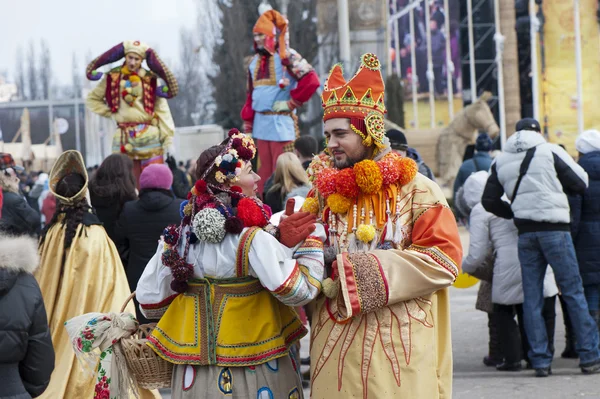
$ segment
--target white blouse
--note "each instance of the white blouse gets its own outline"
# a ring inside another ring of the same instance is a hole
[[[249,255],[249,274],[257,278],[266,289],[272,292],[277,299],[290,306],[300,306],[309,302],[317,296],[321,288],[321,283],[325,277],[323,258],[323,243],[326,237],[324,228],[320,224],[316,224],[316,230],[302,243],[292,249],[281,244],[272,235],[260,229],[252,240]],[[239,235],[227,234],[221,243],[217,244],[199,241],[190,246],[187,261],[194,266],[194,278],[203,278],[207,277],[219,279],[236,277],[236,256],[241,237],[245,230]],[[170,286],[172,279],[171,270],[161,262],[164,248],[162,236],[156,253],[147,265],[138,283],[135,296],[141,305],[142,313],[146,315],[143,306],[158,304],[177,294]],[[294,289],[282,291],[289,293],[284,295],[274,293],[285,285],[293,285]],[[183,255],[185,242],[182,242],[178,252]],[[299,268],[298,278],[289,279]]]

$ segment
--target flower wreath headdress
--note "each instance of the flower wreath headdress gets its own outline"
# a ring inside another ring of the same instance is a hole
[[[185,292],[188,280],[193,277],[193,265],[186,261],[190,246],[199,240],[211,243],[220,243],[227,233],[240,234],[244,227],[266,227],[271,216],[271,209],[256,198],[249,197],[243,194],[239,186],[226,187],[225,182],[234,183],[238,181],[244,164],[251,161],[257,153],[252,139],[236,129],[231,129],[228,134],[229,138],[226,147],[215,159],[212,166],[207,169],[188,194],[188,199],[181,204],[182,223],[178,226],[170,225],[162,232],[165,245],[162,256],[163,264],[170,268],[173,276],[171,287],[176,292]],[[215,179],[221,184],[215,185],[206,181],[206,177],[214,171]],[[186,239],[183,256],[179,255],[178,249],[182,239]],[[185,226],[192,226],[183,238],[182,232]]]

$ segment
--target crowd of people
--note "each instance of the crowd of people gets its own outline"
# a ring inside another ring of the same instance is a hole
[[[500,153],[492,155],[493,142],[485,132],[477,137],[474,154],[459,170],[453,194],[453,213],[431,170],[400,130],[385,130],[385,91],[379,58],[371,52],[363,55],[354,77],[346,81],[340,64],[333,66],[322,90],[325,149],[320,151],[315,137],[298,135],[295,109],[308,100],[320,85],[315,71],[295,50],[287,48],[287,20],[273,9],[264,10],[253,30],[256,52],[248,68],[248,96],[241,112],[245,133],[231,128],[223,141],[201,152],[195,162],[176,163],[171,145],[174,126],[166,100],[178,94],[178,83],[153,49],[138,41],[124,41],[90,62],[87,78],[101,81],[87,98],[89,110],[116,120],[113,151],[98,167],[87,168],[81,153],[72,149],[61,154],[49,173],[25,172],[8,153],[0,153],[0,397],[87,398],[158,397],[159,393],[138,387],[121,343],[147,326],[144,347],[153,355],[143,360],[172,364],[171,394],[174,399],[222,397],[220,396],[299,399],[308,385],[315,399],[399,397],[448,398],[452,396],[452,351],[449,289],[462,269],[481,279],[476,308],[487,312],[490,342],[484,363],[501,371],[520,371],[524,363],[540,378],[552,374],[557,295],[562,306],[567,335],[566,357],[578,356],[583,374],[599,373],[600,263],[596,256],[600,208],[600,131],[586,131],[577,139],[578,164],[563,148],[545,141],[537,120],[522,119]],[[440,40],[443,12],[440,2],[434,2],[432,40]],[[472,240],[464,258],[456,219],[466,222]],[[310,358],[299,359],[299,342],[310,330]],[[96,69],[124,58],[124,63],[104,76]],[[301,364],[310,364],[310,372],[301,375]],[[442,72],[435,55],[434,74]],[[151,70],[140,68],[144,59]]]
[[[600,133],[595,130],[584,131],[577,139],[578,163],[560,146],[546,142],[536,119],[525,118],[517,124],[515,133],[507,140],[502,152],[491,161],[488,145],[480,145],[485,138],[479,137],[475,157],[462,165],[455,186],[455,205],[460,215],[467,217],[471,240],[468,254],[463,261],[463,270],[483,280],[478,295],[477,308],[488,313],[490,341],[489,351],[483,362],[502,371],[521,371],[525,359],[526,368],[534,369],[536,377],[546,377],[552,373],[551,366],[555,348],[554,342],[556,297],[559,296],[566,328],[566,349],[560,356],[579,359],[582,372],[588,374],[600,371],[600,354],[598,343],[600,297],[596,294],[598,285],[598,260],[592,254],[600,238],[595,232],[600,209],[596,203],[598,186],[597,163],[600,146]],[[484,169],[476,168],[477,156],[489,165]]]

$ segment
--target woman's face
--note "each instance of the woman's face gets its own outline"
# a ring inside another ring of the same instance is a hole
[[[244,166],[241,173],[239,181],[233,185],[238,185],[242,190],[243,194],[249,197],[255,197],[257,193],[258,185],[257,183],[262,179],[252,170],[251,162],[245,162]]]

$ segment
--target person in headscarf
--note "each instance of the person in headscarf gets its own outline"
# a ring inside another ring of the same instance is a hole
[[[161,358],[175,364],[172,381],[172,398],[177,399],[209,399],[230,396],[242,398],[302,398],[302,386],[299,376],[299,364],[290,349],[307,332],[292,307],[305,305],[320,292],[324,274],[322,249],[325,232],[320,225],[315,226],[316,218],[307,212],[290,215],[283,219],[277,229],[268,223],[272,212],[256,196],[260,177],[253,172],[251,162],[256,153],[252,139],[233,128],[227,140],[202,152],[197,161],[196,175],[198,179],[182,209],[182,224],[166,227],[155,254],[146,267],[137,285],[136,292],[142,313],[149,319],[161,319],[149,338],[149,345]]]

